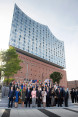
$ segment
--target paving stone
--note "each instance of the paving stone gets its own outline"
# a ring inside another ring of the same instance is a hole
[[[38,109],[31,109],[25,108],[23,109],[16,108],[12,109],[0,109],[0,117],[78,117],[78,113],[76,112],[72,112],[74,111],[67,110],[63,108],[58,108],[54,109],[50,108],[52,109],[46,109],[46,108],[41,110],[41,111]],[[74,108],[74,106],[72,109],[77,111],[78,109],[78,107]],[[69,109],[71,109],[70,107]]]

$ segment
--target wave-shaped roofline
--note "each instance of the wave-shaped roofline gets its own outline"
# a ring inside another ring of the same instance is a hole
[[[16,7],[26,16],[33,21],[39,24],[40,25],[45,26],[52,34],[55,38],[55,39],[64,43],[65,42],[61,40],[56,38],[53,34],[51,30],[50,30],[48,26],[38,22],[39,21],[37,21],[33,19],[27,15],[25,14],[27,13],[23,13],[25,12],[21,10],[21,7],[20,9],[16,3],[15,2],[15,7]]]

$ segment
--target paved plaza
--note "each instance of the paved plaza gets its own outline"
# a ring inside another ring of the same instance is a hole
[[[78,107],[74,107],[76,108],[54,108],[56,109],[52,108],[38,109],[32,109],[26,108],[28,109],[24,108],[25,109],[21,108],[23,109],[17,109],[19,108],[15,109],[16,108],[12,109],[0,109],[0,117],[78,117]]]
[[[0,117],[78,117],[78,103],[77,103],[72,104],[71,101],[70,99],[69,101],[69,107],[65,107],[63,104],[62,107],[56,107],[58,106],[53,107],[49,107],[43,108],[44,107],[38,108],[39,107],[33,108],[32,109],[32,104],[30,108],[29,107],[25,108],[27,107],[21,107],[21,104],[19,104],[18,108],[15,108],[13,105],[13,108],[8,108],[8,99],[6,96],[4,99],[3,97],[0,101]]]

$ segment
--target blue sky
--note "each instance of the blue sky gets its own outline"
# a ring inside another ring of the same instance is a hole
[[[66,62],[67,80],[78,80],[77,72],[78,62],[78,52],[77,54],[78,46],[78,0],[0,0],[0,49],[6,49],[8,48],[10,32],[12,19],[14,6],[15,2],[25,13],[26,14],[33,19],[43,24],[47,25],[55,36],[59,39],[64,41],[65,48]]]

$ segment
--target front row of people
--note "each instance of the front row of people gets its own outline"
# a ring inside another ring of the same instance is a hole
[[[47,89],[43,88],[42,90],[39,86],[38,89],[32,88],[31,90],[29,86],[26,90],[25,87],[23,88],[21,92],[20,91],[18,87],[14,92],[13,87],[11,87],[11,88],[8,95],[9,102],[8,103],[8,107],[13,107],[13,101],[15,101],[15,107],[18,107],[18,103],[20,98],[22,101],[22,106],[23,108],[25,103],[26,104],[26,108],[28,104],[30,108],[30,104],[32,103],[32,107],[36,107],[36,103],[37,103],[37,106],[40,107],[41,107],[41,104],[43,104],[43,108],[44,107],[56,106],[57,103],[59,108],[59,106],[61,107],[63,103],[64,100],[66,108],[68,105],[68,99],[69,95],[68,91],[63,90],[59,90],[61,89],[59,88],[55,90],[54,88],[49,89],[51,88],[47,87]]]

